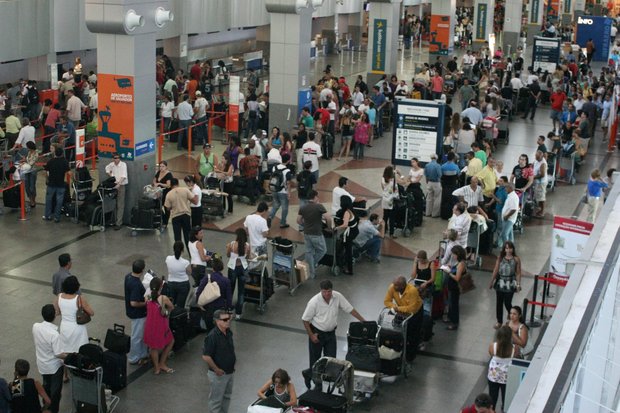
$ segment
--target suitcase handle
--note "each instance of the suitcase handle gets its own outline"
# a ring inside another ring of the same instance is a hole
[[[114,327],[113,328],[115,332],[118,332],[124,334],[125,328],[125,326],[123,325],[118,324],[114,323]]]
[[[89,342],[91,342],[99,344],[101,343],[101,340],[97,338],[93,337],[89,337]]]

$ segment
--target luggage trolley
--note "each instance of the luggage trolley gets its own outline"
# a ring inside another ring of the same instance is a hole
[[[294,255],[295,249],[295,244],[291,241],[287,239],[278,237],[278,238],[269,241],[272,251],[272,272],[276,286],[283,285],[287,285],[290,296],[291,294],[292,296],[299,285],[295,268],[295,259]]]
[[[93,369],[83,369],[69,365],[65,365],[71,376],[71,381],[72,402],[76,411],[84,411],[90,405],[95,406],[97,413],[112,413],[120,401],[119,397],[105,392],[103,384],[103,371],[102,367],[97,367]]]
[[[266,256],[260,256],[252,260],[249,260],[250,265],[249,276],[246,282],[244,292],[244,302],[255,303],[260,314],[263,314],[265,310],[267,300],[272,296],[274,287],[273,279],[269,278],[269,274],[267,268],[267,264],[268,260]]]
[[[558,170],[559,169],[558,173],[556,173],[555,178],[558,182],[562,182],[569,183],[572,185],[576,185],[576,162],[575,158],[577,152],[575,152],[568,154],[561,152],[560,153],[557,165]]]
[[[379,382],[379,372],[381,368],[381,363],[378,346],[379,327],[376,321],[369,321],[367,322],[350,322],[347,334],[347,349],[346,360],[352,363],[354,367],[354,389],[353,400],[356,402],[369,399],[376,393]]]
[[[116,214],[116,204],[117,190],[114,188],[107,188],[100,185],[97,189],[97,192],[99,196],[100,205],[96,207],[89,224],[91,231],[98,230],[104,233],[106,225],[106,214],[111,213],[114,218]]]
[[[331,271],[333,275],[338,276],[341,272],[341,268],[344,264],[344,258],[342,240],[342,235],[345,230],[333,230],[325,227],[323,231],[326,245],[326,253],[319,262],[319,264],[331,267]]]
[[[162,233],[164,230],[162,218],[162,210],[163,188],[147,185],[143,187],[143,198],[152,200],[152,208],[150,208],[150,213],[146,213],[147,210],[143,211],[140,207],[140,200],[138,206],[132,209],[131,218],[131,224],[129,228],[131,231],[131,236],[137,236],[138,231],[150,231],[154,230]],[[146,218],[150,218],[147,222]]]
[[[202,190],[201,203],[203,212],[203,216],[219,216],[223,218],[225,214],[224,204],[227,194],[223,192],[223,184],[221,180],[214,176],[207,176],[204,180],[204,189]]]
[[[552,152],[547,152],[547,190],[555,191],[556,172],[558,169],[557,161],[558,163],[558,158],[556,154]]]
[[[353,399],[354,367],[350,362],[329,357],[321,357],[312,367],[312,380],[316,386],[312,389],[305,392],[298,397],[298,402],[299,406],[311,407],[320,412],[329,413],[346,413],[352,405]]]
[[[79,208],[80,204],[84,202],[88,196],[92,193],[92,186],[93,180],[90,176],[90,174],[87,174],[86,179],[82,180],[79,179],[78,172],[73,177],[71,184],[75,198],[74,203],[75,209],[72,211],[66,210],[67,214],[71,214],[73,212],[72,222],[77,223],[79,222]]]
[[[406,378],[408,374],[407,370],[406,353],[407,329],[409,321],[413,315],[403,316],[393,313],[390,308],[385,307],[381,311],[378,320],[379,328],[379,349],[381,360],[381,373],[386,376],[395,376],[402,375]]]

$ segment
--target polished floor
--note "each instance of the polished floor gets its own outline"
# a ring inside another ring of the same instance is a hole
[[[132,238],[129,230],[93,232],[81,224],[41,222],[42,205],[38,205],[25,222],[18,221],[17,213],[6,210],[0,217],[3,235],[0,241],[0,326],[0,377],[12,377],[12,364],[16,358],[27,358],[33,366],[33,375],[37,377],[31,330],[32,323],[38,321],[41,306],[52,301],[51,274],[57,270],[57,256],[66,251],[73,256],[72,273],[79,277],[85,295],[97,313],[88,327],[89,335],[101,338],[113,323],[128,323],[123,308],[123,279],[134,259],[145,258],[148,267],[165,274],[164,258],[171,254],[172,233],[144,233]],[[256,391],[275,369],[284,368],[290,373],[299,393],[305,390],[300,372],[308,363],[307,339],[300,318],[308,299],[319,291],[319,281],[329,278],[366,319],[376,319],[383,306],[383,296],[395,275],[410,274],[414,253],[422,249],[434,254],[446,222],[439,219],[425,219],[422,227],[415,229],[411,237],[385,240],[381,265],[364,263],[355,266],[355,276],[331,276],[327,268],[319,269],[317,279],[302,284],[292,296],[282,286],[269,301],[263,315],[251,304],[246,304],[243,319],[232,324],[238,358],[231,413],[243,412],[256,397]],[[494,257],[484,256],[482,269],[473,272],[477,288],[461,298],[461,326],[457,332],[447,331],[442,323],[435,324],[435,337],[414,362],[411,376],[391,384],[381,384],[379,394],[370,401],[355,405],[352,412],[455,412],[486,387],[487,348],[493,337],[495,299],[493,291],[488,289]],[[121,400],[116,412],[129,413],[140,411],[175,413],[205,410],[209,387],[205,365],[200,356],[204,336],[198,336],[176,354],[170,362],[175,374],[156,376],[146,367],[129,367],[129,386],[117,394]],[[620,168],[620,158],[617,153],[607,153],[598,133],[574,186],[560,183],[549,195],[546,218],[528,223],[523,234],[517,235],[517,252],[522,257],[524,272],[523,291],[514,298],[515,305],[531,295],[532,275],[544,272],[549,255],[553,215],[585,217],[581,199],[590,169]],[[378,208],[381,172],[389,162],[391,137],[387,133],[367,152],[365,161],[321,161],[320,198],[329,209],[332,189],[340,176],[348,176],[350,192],[369,199],[369,205]],[[499,146],[495,157],[505,162],[507,173],[514,166],[520,153],[534,154],[536,146],[535,137],[552,129],[548,108],[542,107],[533,122],[516,118],[510,125],[511,144]],[[207,233],[206,244],[210,250],[223,252],[234,231],[254,208],[237,202],[234,215],[206,222]],[[190,170],[187,157],[170,146],[164,152],[176,176]],[[341,313],[337,332],[339,357],[345,356],[347,327],[352,317]],[[342,72],[353,83],[354,77],[363,67],[356,52],[354,65],[349,52],[343,58]],[[399,75],[410,78],[419,55],[401,57]],[[317,78],[327,62],[339,69],[340,57],[318,58],[313,70]],[[281,232],[276,221],[270,236],[282,235],[298,241],[303,239],[293,227]],[[68,384],[62,399],[63,413],[71,411]],[[294,199],[289,211],[290,221],[294,222],[299,204]],[[296,254],[303,254],[303,243],[298,243]],[[537,338],[539,328],[531,332]]]

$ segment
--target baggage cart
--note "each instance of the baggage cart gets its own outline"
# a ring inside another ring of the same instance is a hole
[[[116,215],[116,204],[117,190],[114,188],[107,188],[101,185],[97,189],[97,193],[99,197],[99,205],[96,207],[89,224],[91,232],[92,231],[98,230],[104,233],[106,225],[111,225],[110,223],[106,223],[106,214],[112,214],[112,218],[109,222],[114,223]]]
[[[315,388],[308,390],[299,396],[298,401],[299,406],[311,407],[321,412],[330,413],[344,413],[348,411],[353,402],[354,370],[352,363],[334,358],[330,357],[322,357],[312,366],[312,381],[316,384]]]
[[[283,239],[278,237],[278,238],[269,241],[272,252],[270,256],[271,258],[271,265],[274,281],[276,286],[282,285],[287,286],[289,294],[292,296],[299,285],[299,283],[295,267],[295,259],[294,254],[296,247],[294,243],[287,239]]]
[[[323,232],[326,245],[326,253],[318,264],[330,267],[332,274],[336,276],[340,275],[342,266],[344,265],[344,258],[342,242],[342,235],[345,230],[340,230],[324,228]]]
[[[112,413],[118,405],[120,399],[117,395],[112,395],[110,391],[106,391],[103,384],[103,371],[102,367],[96,367],[92,369],[83,369],[73,366],[65,365],[68,370],[71,377],[70,384],[71,382],[72,403],[75,411],[95,411],[98,413]]]
[[[153,199],[155,208],[153,208],[157,213],[153,214],[150,221],[150,225],[140,225],[142,222],[134,217],[134,213],[141,213],[141,210],[136,206],[132,211],[132,215],[130,219],[131,223],[129,227],[131,231],[131,236],[137,236],[138,231],[159,231],[161,234],[164,230],[162,218],[162,207],[163,209],[162,200],[162,188],[149,185],[143,186],[143,197]]]
[[[379,382],[379,372],[381,363],[378,346],[379,327],[376,321],[370,321],[366,322],[350,322],[347,334],[347,351],[346,360],[352,363],[354,367],[354,376],[353,401],[358,402],[369,399],[376,394]]]
[[[572,185],[576,185],[576,151],[572,153],[568,154],[561,152],[558,158],[557,166],[558,170],[555,175],[555,181],[569,183]]]
[[[379,345],[380,351],[385,348],[395,356],[391,359],[381,358],[381,373],[386,376],[395,376],[402,375],[406,378],[408,376],[406,356],[407,346],[406,347],[408,322],[413,315],[402,316],[395,313],[389,308],[386,307],[381,310],[378,320],[379,330]]]
[[[83,204],[86,199],[92,192],[92,187],[93,179],[89,176],[85,179],[81,180],[77,173],[73,174],[73,178],[71,182],[71,186],[73,190],[74,197],[74,201],[73,203],[75,208],[74,211],[65,211],[69,214],[72,214],[72,222],[77,223],[79,222],[79,206]]]
[[[245,285],[244,294],[244,302],[249,303],[255,303],[258,311],[261,314],[265,313],[266,303],[273,293],[273,279],[269,278],[269,273],[267,267],[267,256],[260,256],[252,260],[248,260],[249,262],[254,264],[254,266],[250,266],[249,275]]]

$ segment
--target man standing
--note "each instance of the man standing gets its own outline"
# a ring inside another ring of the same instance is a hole
[[[10,150],[13,150],[21,148],[26,148],[27,142],[31,142],[35,143],[35,136],[36,130],[31,124],[29,118],[22,118],[22,127],[19,131],[18,136],[13,146]]]
[[[316,267],[327,251],[323,231],[323,219],[327,222],[329,227],[331,224],[331,216],[320,202],[316,190],[311,190],[308,195],[308,203],[299,209],[297,220],[298,225],[303,225],[304,229],[304,241],[306,250],[305,257],[308,267],[310,278],[314,279],[316,276]]]
[[[72,161],[74,156],[75,151],[76,137],[76,128],[73,123],[69,121],[69,119],[65,116],[60,117],[60,124],[58,130],[58,134],[59,142],[65,149],[65,156],[68,161]]]
[[[414,360],[418,346],[418,341],[420,340],[423,315],[422,306],[423,308],[423,302],[416,287],[406,282],[405,276],[398,276],[389,287],[384,299],[384,306],[393,310],[393,311],[406,317],[413,315],[409,321],[407,327],[406,359],[409,363]]]
[[[465,154],[467,167],[466,175],[469,177],[473,176],[477,174],[481,171],[483,167],[482,162],[479,158],[475,157],[475,153],[472,151],[470,151]]]
[[[322,156],[321,146],[315,142],[315,133],[311,131],[308,135],[308,141],[304,144],[302,148],[303,152],[303,162],[309,161],[313,162],[312,163],[311,171],[315,177],[315,179],[318,183],[319,177],[319,163],[318,159]]]
[[[502,209],[502,229],[499,241],[498,242],[501,246],[506,241],[514,242],[513,226],[516,221],[519,207],[519,199],[514,190],[514,185],[511,183],[507,183],[505,187],[507,194],[508,194]]]
[[[551,110],[551,116],[554,131],[559,130],[561,123],[561,119],[563,108],[564,103],[567,98],[565,93],[561,88],[557,88],[550,96]]]
[[[331,211],[332,215],[336,215],[336,213],[341,209],[340,204],[341,196],[345,195],[349,197],[353,202],[353,207],[362,207],[365,205],[366,199],[354,196],[348,192],[345,188],[348,182],[348,178],[344,177],[340,177],[338,182],[338,186],[333,189],[332,194],[332,202]]]
[[[384,94],[380,92],[379,86],[373,86],[373,91],[372,102],[374,103],[377,113],[376,117],[377,131],[377,138],[381,138],[383,133],[383,123],[382,121],[383,109],[387,102]]]
[[[67,116],[70,122],[77,128],[79,125],[81,120],[82,112],[86,107],[82,100],[76,96],[74,90],[72,89],[67,92],[68,99],[67,101],[66,108]]]
[[[494,169],[495,161],[492,157],[487,159],[487,164],[476,176],[483,188],[483,196],[485,199],[485,203],[490,202],[494,194],[498,179]]]
[[[385,237],[385,222],[379,219],[379,215],[372,213],[368,219],[364,217],[361,218],[358,226],[359,228],[359,233],[354,240],[355,245],[368,256],[371,262],[376,263],[380,263],[380,255],[382,242]]]
[[[126,315],[131,321],[131,336],[130,351],[128,355],[128,360],[130,364],[144,364],[148,362],[148,355],[147,348],[143,341],[144,329],[146,318],[146,304],[144,296],[146,292],[141,280],[146,265],[144,260],[138,259],[132,263],[132,272],[125,276],[124,285],[124,294]]]
[[[115,189],[117,190],[116,207],[116,224],[114,229],[118,230],[122,227],[125,207],[126,186],[128,182],[127,165],[120,160],[120,155],[117,153],[113,153],[113,161],[105,167],[105,171],[110,177],[114,177],[116,182]]]
[[[272,209],[269,216],[268,225],[270,225],[279,208],[282,207],[282,214],[280,224],[280,229],[285,229],[289,227],[286,221],[288,213],[289,202],[290,196],[289,189],[291,177],[291,173],[287,166],[287,164],[290,159],[290,155],[286,152],[282,157],[282,162],[275,167],[270,183],[270,189],[274,195]]]
[[[362,322],[365,320],[346,299],[341,293],[333,290],[333,286],[331,280],[323,280],[320,284],[320,292],[318,293],[309,300],[302,316],[303,323],[309,339],[309,368],[311,369],[315,362],[323,356],[336,358],[337,353],[337,341],[335,331],[337,327],[338,315],[339,310],[343,310]],[[306,386],[310,388],[309,378],[306,377]]]
[[[196,126],[194,129],[196,132],[196,137],[193,141],[193,144],[203,144],[208,142],[207,129],[207,109],[209,108],[209,104],[207,100],[203,97],[201,91],[196,91],[196,99],[194,103],[194,112],[196,123],[201,125]]]
[[[70,254],[64,253],[59,255],[58,260],[60,269],[57,272],[53,274],[52,281],[53,295],[56,296],[62,292],[62,284],[66,278],[73,275],[69,272],[72,266],[72,262]]]
[[[216,327],[212,329],[206,337],[204,342],[202,359],[208,364],[208,376],[211,384],[210,389],[208,405],[208,411],[211,413],[227,413],[229,408],[233,386],[236,360],[233,338],[233,334],[230,328],[230,324],[232,315],[224,310],[216,310],[213,317]]]
[[[188,131],[191,124],[194,113],[193,109],[189,101],[189,95],[185,94],[183,96],[183,100],[178,106],[176,112],[180,131],[178,135],[177,148],[178,150],[182,150],[184,141],[188,141]],[[187,142],[188,147],[190,142]],[[192,144],[192,151],[193,149],[193,142]]]
[[[431,217],[439,217],[441,205],[442,189],[440,181],[441,180],[442,170],[441,166],[437,162],[437,154],[431,154],[431,161],[424,168],[424,173],[427,183],[426,206],[426,216]]]
[[[62,390],[64,366],[62,360],[67,355],[61,351],[61,341],[57,326],[53,323],[56,316],[56,311],[52,303],[42,306],[41,313],[44,322],[35,323],[32,328],[32,332],[35,346],[37,366],[40,374],[42,375],[44,389],[51,400],[49,407],[49,411],[53,413],[58,413]]]
[[[526,107],[524,115],[523,114],[522,119],[526,119],[531,110],[530,120],[533,120],[535,115],[538,103],[540,99],[541,89],[538,82],[538,77],[532,79],[532,83],[529,86],[529,91],[527,107]]]
[[[164,205],[169,211],[172,224],[175,242],[181,240],[181,231],[183,234],[183,239],[186,246],[189,242],[189,233],[191,229],[191,217],[190,202],[196,205],[199,201],[198,195],[194,195],[187,187],[179,187],[179,182],[177,178],[171,178],[171,189],[167,195]]]
[[[452,195],[458,197],[461,202],[466,202],[468,207],[473,206],[477,206],[483,202],[483,197],[482,188],[478,184],[478,179],[476,176],[472,176],[469,185],[464,186],[453,191]]]
[[[257,196],[259,195],[258,182],[258,172],[260,164],[260,160],[256,155],[252,154],[250,148],[246,147],[244,150],[244,157],[239,162],[239,168],[241,176],[246,181],[247,195],[249,196],[250,204],[255,205]],[[250,142],[256,143],[252,139]]]
[[[203,143],[203,152],[198,155],[196,160],[197,162],[197,173],[201,176],[202,180],[215,171],[215,165],[218,165],[218,159],[216,155],[212,152],[212,146],[208,143]]]
[[[42,219],[48,221],[52,219],[52,213],[54,213],[54,221],[59,224],[60,220],[60,211],[63,204],[65,191],[65,175],[70,169],[69,164],[63,156],[63,152],[62,148],[56,148],[54,154],[54,158],[48,161],[45,167],[47,175],[47,183],[46,198],[45,213]],[[52,210],[52,203],[54,198],[55,200],[55,207],[53,212]]]
[[[266,218],[267,217],[268,205],[264,202],[260,202],[255,213],[247,216],[244,222],[244,226],[248,234],[249,241],[252,252],[256,255],[259,256],[267,253],[267,237],[269,230]]]

